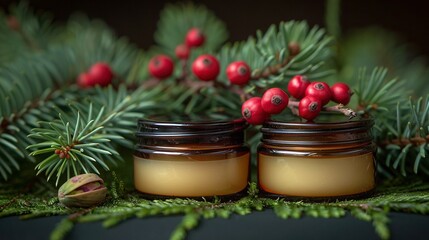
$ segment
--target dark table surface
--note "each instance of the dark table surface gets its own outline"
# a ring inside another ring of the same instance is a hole
[[[306,217],[299,219],[281,219],[275,216],[272,210],[265,210],[260,212],[255,212],[245,216],[233,215],[228,219],[216,218],[202,221],[198,227],[190,232],[187,239],[203,239],[207,240],[214,239],[281,239],[378,239],[371,223],[358,220],[349,215],[338,219],[329,219]],[[134,218],[126,221],[121,224],[109,229],[102,228],[101,222],[83,223],[77,224],[66,239],[86,239],[90,240],[103,239],[143,239],[147,240],[156,239],[168,239],[171,233],[181,220],[183,216],[168,216],[164,217],[152,217],[141,219]],[[0,219],[0,240],[49,239],[50,233],[56,225],[64,216],[56,216],[26,220],[21,220],[17,217],[9,217]],[[429,216],[400,213],[390,213],[390,226],[392,239],[408,239],[412,240],[429,239]]]

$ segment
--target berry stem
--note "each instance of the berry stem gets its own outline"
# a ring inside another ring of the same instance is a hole
[[[356,112],[349,108],[344,106],[343,104],[338,104],[338,105],[327,107],[323,107],[323,110],[326,111],[335,112],[339,112],[343,114],[351,119],[357,116]]]
[[[322,111],[331,112],[338,112],[343,114],[351,119],[357,116],[357,113],[353,110],[347,107],[346,107],[342,104],[338,104],[338,105],[326,107],[325,105],[322,109]],[[290,100],[288,106],[292,111],[292,113],[299,116],[298,111],[299,101],[294,100]]]
[[[182,69],[182,73],[180,77],[179,76],[179,80],[181,80],[186,79],[188,75],[187,66],[187,61],[188,63],[187,59],[181,59],[180,61]]]
[[[142,84],[142,87],[146,89],[148,89],[152,88],[156,86],[160,83],[160,80],[155,78],[151,78],[149,79]]]
[[[290,100],[288,104],[288,107],[291,107],[289,108],[294,107],[298,107],[299,105],[299,101],[298,101],[291,99]]]
[[[219,87],[225,89],[226,89],[235,93],[240,96],[240,97],[243,102],[253,97],[251,94],[245,92],[243,88],[232,85],[230,85],[228,86],[221,82],[217,81],[215,81],[214,85],[215,87]]]
[[[298,105],[295,104],[300,102],[292,101],[290,99],[288,106],[288,107],[294,115],[299,116],[299,112]]]
[[[292,55],[287,58],[281,63],[271,66],[269,66],[261,71],[259,74],[252,76],[251,80],[257,80],[262,78],[266,78],[270,76],[271,75],[277,74],[280,70],[282,68],[286,66],[294,56],[293,57]]]
[[[402,137],[391,139],[385,140],[377,144],[380,145],[378,146],[385,147],[391,144],[397,145],[401,147],[402,148],[408,145],[408,144],[412,144],[414,146],[421,146],[421,145],[429,143],[429,135],[425,135],[427,136],[418,136],[410,138],[406,138]]]

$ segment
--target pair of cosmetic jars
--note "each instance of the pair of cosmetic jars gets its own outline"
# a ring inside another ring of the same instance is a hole
[[[376,168],[374,154],[375,146],[372,141],[371,130],[373,121],[368,118],[354,121],[330,123],[297,123],[274,121],[267,122],[261,127],[262,137],[257,154],[257,175],[260,194],[267,196],[304,199],[333,198],[351,198],[361,196],[370,192],[375,188],[375,178]],[[175,122],[148,120],[138,121],[137,146],[134,158],[134,179],[136,189],[146,195],[154,197],[191,197],[236,196],[245,193],[250,177],[250,150],[245,144],[245,131],[247,124],[242,118],[237,120],[193,122]]]

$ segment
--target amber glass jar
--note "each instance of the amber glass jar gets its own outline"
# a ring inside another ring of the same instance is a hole
[[[242,119],[221,121],[187,122],[172,122],[152,120],[142,120],[138,121],[137,142],[137,147],[134,158],[134,179],[136,190],[150,196],[186,197],[234,196],[245,191],[249,177],[249,149],[244,144],[244,131],[248,124]]]
[[[295,123],[274,121],[266,122],[261,129],[263,135],[262,142],[258,148],[258,184],[262,194],[295,198],[314,199],[359,197],[368,194],[375,188],[376,166],[374,155],[375,145],[372,141],[371,128],[374,122],[370,119],[362,119],[357,121],[326,123]]]

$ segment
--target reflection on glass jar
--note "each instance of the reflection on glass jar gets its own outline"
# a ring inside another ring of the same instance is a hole
[[[261,144],[258,149],[258,185],[263,194],[296,198],[338,198],[364,195],[372,191],[375,187],[376,162],[374,157],[375,145],[372,141],[371,128],[374,122],[368,118],[355,121],[330,123],[293,123],[273,121],[265,123],[261,129],[263,135]]]
[[[142,120],[138,121],[137,146],[134,158],[134,182],[137,190],[148,195],[174,197],[194,197],[225,196],[234,195],[241,192],[245,192],[249,177],[249,149],[244,144],[244,130],[247,126],[243,119],[229,121],[193,122],[172,122],[148,120]]]

